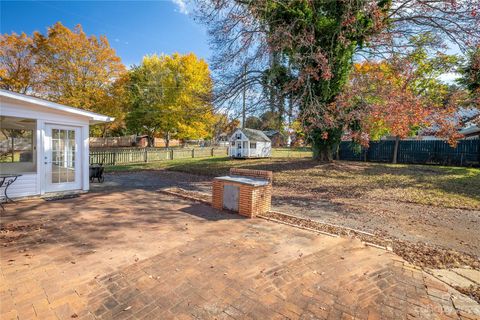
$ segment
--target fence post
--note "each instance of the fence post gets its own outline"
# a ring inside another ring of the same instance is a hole
[[[171,155],[170,159],[171,158],[172,161],[174,158],[174,150],[172,150],[174,149],[170,150]]]
[[[192,148],[192,158],[196,157],[195,156],[195,150],[196,149]]]
[[[116,151],[114,151],[113,154],[113,165],[116,165]]]
[[[148,151],[146,147],[144,150],[144,162],[148,162]]]
[[[211,148],[211,155],[213,158],[214,154],[214,148]]]
[[[476,140],[477,142],[477,148],[478,162],[480,165],[480,138]]]

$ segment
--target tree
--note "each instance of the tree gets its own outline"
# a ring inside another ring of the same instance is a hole
[[[372,62],[366,62],[355,64],[349,83],[344,91],[337,100],[338,105],[342,107],[350,117],[346,129],[354,141],[366,146],[370,140],[376,140],[386,135],[392,135],[396,137],[396,141],[393,158],[395,163],[399,139],[416,134],[421,128],[430,128],[436,135],[447,138],[453,145],[458,137],[458,107],[457,100],[453,94],[454,89],[437,79],[441,74],[453,71],[458,61],[458,57],[441,54],[429,55],[420,42],[416,49],[406,56],[395,56],[390,61]]]
[[[480,109],[480,44],[477,47],[470,50],[468,54],[468,58],[466,64],[459,69],[461,77],[457,82],[469,91],[469,99],[467,99],[467,106],[472,110],[469,116],[464,120],[468,121],[475,118],[479,119]]]
[[[428,1],[412,0],[392,0],[388,14],[385,18],[386,22],[381,32],[371,38],[367,47],[365,47],[362,53],[389,58],[391,54],[407,54],[410,48],[415,48],[415,43],[410,42],[417,34],[431,34],[435,40],[431,45],[437,50],[444,50],[453,45],[464,52],[480,41],[480,25],[479,6],[477,0],[432,0]]]
[[[153,146],[153,138],[157,136],[164,136],[167,148],[172,137],[183,139],[197,139],[211,136],[213,124],[215,120],[211,100],[212,83],[207,63],[192,53],[185,55],[175,54],[171,56],[164,55],[160,56],[156,55],[144,57],[141,65],[133,68],[130,72],[130,79],[128,85],[131,107],[127,117],[127,124],[129,129],[137,133],[146,133],[149,137],[149,146]]]
[[[2,88],[22,93],[26,93],[55,102],[87,110],[106,114],[112,116],[121,116],[124,107],[121,95],[122,85],[115,85],[115,81],[120,81],[126,70],[120,59],[111,47],[105,37],[87,36],[80,25],[71,30],[59,22],[49,28],[46,35],[36,32],[30,37],[24,34],[19,35],[15,34],[1,36],[0,63],[0,84]],[[101,128],[92,128],[94,134],[105,135],[108,128],[118,126],[123,119],[119,118],[115,123],[105,125]]]
[[[283,1],[262,1],[220,0],[212,2],[199,0],[200,5],[199,16],[209,27],[213,47],[217,54],[213,65],[219,76],[220,94],[224,101],[234,100],[246,85],[251,91],[260,84],[273,85],[273,81],[261,81],[270,74],[272,64],[270,57],[275,56],[273,66],[279,65],[288,66],[290,81],[280,82],[281,90],[299,108],[304,130],[313,146],[315,159],[330,160],[342,134],[342,130],[353,119],[334,103],[347,81],[354,57],[361,55],[365,57],[385,57],[394,53],[407,53],[412,45],[409,41],[416,34],[432,33],[436,45],[442,45],[441,39],[449,39],[463,49],[470,43],[480,40],[479,21],[476,13],[477,7],[474,0],[458,1],[435,0],[431,1],[404,0],[382,1],[309,1],[305,0]],[[261,90],[258,99],[259,103],[270,100],[272,90]],[[242,77],[240,71],[246,64],[248,67],[247,77]]]
[[[335,118],[335,108],[330,107],[346,81],[356,47],[362,44],[366,37],[376,32],[381,26],[382,18],[388,5],[388,1],[371,1],[355,0],[343,2],[331,2],[295,0],[293,1],[221,1],[217,2],[216,10],[224,8],[227,13],[224,20],[212,29],[219,33],[216,37],[217,47],[222,51],[223,59],[219,61],[220,65],[232,60],[235,53],[246,53],[245,63],[251,66],[261,65],[261,59],[274,53],[281,58],[276,59],[274,67],[285,58],[296,75],[295,79],[282,88],[290,91],[300,105],[314,153],[314,158],[321,160],[330,160],[334,146],[339,143],[342,132],[340,124],[322,120]],[[265,72],[251,70],[249,74],[264,78]],[[233,46],[238,39],[243,45],[243,49],[239,46]],[[236,86],[226,91],[230,94]]]
[[[249,116],[246,120],[246,122],[245,127],[248,128],[260,130],[262,129],[262,120],[259,118],[255,116]]]
[[[32,90],[37,82],[38,72],[36,69],[35,58],[32,51],[33,45],[33,40],[24,33],[20,34],[13,33],[10,35],[0,35],[0,88],[24,94]]]

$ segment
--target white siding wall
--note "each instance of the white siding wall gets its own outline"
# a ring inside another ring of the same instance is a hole
[[[257,142],[257,152],[259,157],[270,157],[271,155],[271,142]]]
[[[18,177],[16,181],[8,187],[7,195],[12,198],[28,196],[37,195],[37,174],[33,173],[22,173],[22,176]],[[3,194],[3,187],[1,191]]]
[[[82,174],[81,189],[85,190],[89,190],[88,169],[88,162],[89,156],[88,149],[89,119],[86,117],[57,110],[53,110],[22,101],[2,97],[0,103],[1,116],[7,116],[37,119],[36,144],[37,163],[36,172],[28,173],[20,173],[24,175],[18,178],[16,182],[9,187],[8,192],[10,198],[45,194],[45,179],[44,152],[45,126],[48,124],[54,124],[68,126],[81,127],[82,144],[78,154],[81,156],[81,163],[78,167],[82,169]],[[8,170],[10,174],[15,171],[9,167]],[[0,168],[6,174],[7,168]]]
[[[253,157],[251,158],[260,157],[271,157],[271,142],[256,142],[256,148],[251,150],[250,146],[250,142],[246,136],[242,132],[242,136],[241,140],[236,140],[236,135],[242,131],[238,130],[232,134],[229,140],[230,145],[229,150],[229,157],[238,157],[240,153],[240,157]],[[241,152],[237,149],[237,141],[241,141],[243,146],[243,142],[247,142],[247,148],[242,147]],[[231,145],[232,141],[236,144],[233,146]]]

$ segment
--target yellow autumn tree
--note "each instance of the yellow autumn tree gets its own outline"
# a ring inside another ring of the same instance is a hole
[[[30,37],[24,34],[18,35],[14,33],[10,35],[6,34],[1,36],[0,61],[0,87],[22,93],[26,93],[55,102],[72,106],[91,111],[105,114],[118,118],[115,123],[93,128],[93,133],[97,135],[105,135],[107,130],[120,125],[123,120],[123,91],[125,87],[115,82],[122,82],[126,69],[104,35],[99,37],[86,35],[79,24],[72,31],[59,22],[48,28],[46,35],[36,32]]]
[[[165,55],[157,55],[147,56],[143,58],[141,65],[135,67],[130,70],[128,88],[131,108],[127,116],[127,124],[130,130],[138,134],[147,134],[149,138],[149,144],[152,145],[154,137],[164,137],[167,147],[171,138],[183,139],[190,139],[211,138],[213,124],[215,120],[211,101],[212,89],[212,82],[208,65],[203,59],[198,59],[194,53],[183,55],[175,53],[171,56]]]
[[[24,33],[20,34],[12,33],[11,35],[5,34],[0,35],[0,88],[21,93],[26,93],[32,90],[37,82],[38,73],[33,52],[33,39]]]

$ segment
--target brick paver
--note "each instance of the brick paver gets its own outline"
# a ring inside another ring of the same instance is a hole
[[[14,225],[21,227],[9,232],[1,230],[0,319],[314,319],[474,319],[480,315],[479,305],[389,252],[366,246],[357,240],[330,237],[259,219],[247,219],[219,212],[207,206],[150,191],[132,190],[83,195],[79,198],[53,202],[31,201],[10,205],[2,218],[2,227]]]

